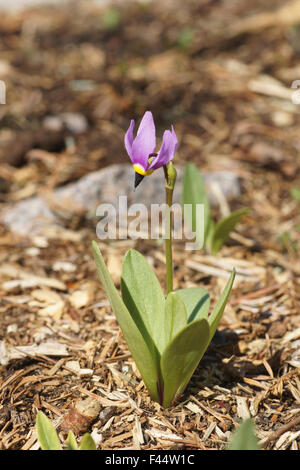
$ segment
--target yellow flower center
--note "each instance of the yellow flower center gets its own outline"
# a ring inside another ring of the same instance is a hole
[[[135,172],[143,176],[146,176],[152,174],[154,170],[151,170],[145,171],[143,167],[139,164],[134,164],[133,167]]]

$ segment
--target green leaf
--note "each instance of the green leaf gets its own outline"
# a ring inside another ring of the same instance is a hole
[[[36,427],[38,439],[42,450],[62,450],[58,436],[56,431],[50,420],[49,420],[45,414],[40,411],[38,411],[36,419]]]
[[[177,42],[178,46],[184,50],[188,50],[191,45],[193,41],[195,32],[194,31],[192,28],[186,27],[179,31],[178,37],[177,38]]]
[[[98,273],[111,305],[132,355],[141,374],[145,384],[154,400],[159,401],[158,396],[157,385],[159,374],[159,355],[155,346],[150,336],[145,327],[143,327],[141,332],[118,293],[115,287],[96,242],[93,242],[93,249]]]
[[[196,204],[204,204],[204,239],[206,239],[211,221],[210,205],[206,194],[205,185],[203,178],[196,166],[192,163],[188,163],[185,168],[183,180],[182,205],[189,204],[193,207],[191,212],[184,213],[184,217],[187,222],[191,228],[193,232],[196,232],[197,227],[196,220]],[[196,239],[197,241],[197,234]]]
[[[67,439],[65,445],[66,443],[67,450],[77,450],[78,448],[78,447],[74,433],[70,430],[68,434]]]
[[[86,433],[82,438],[80,445],[80,450],[97,450],[96,444],[95,443],[92,437],[89,433]]]
[[[297,201],[300,201],[300,188],[296,187],[292,187],[290,191],[291,196]]]
[[[219,221],[215,226],[209,239],[209,249],[213,256],[219,251],[227,239],[231,231],[233,231],[236,225],[239,221],[243,215],[249,212],[249,208],[245,208],[233,212],[227,217]]]
[[[283,232],[279,237],[279,241],[283,250],[286,252],[294,252],[296,255],[298,247],[298,243],[297,241],[293,241],[291,234],[288,232]]]
[[[140,331],[145,327],[156,345],[159,351],[162,352],[164,345],[164,328],[163,328],[165,308],[165,298],[159,282],[156,276],[144,257],[140,253],[135,250],[131,249],[127,253],[124,259],[122,268],[121,285],[122,297],[124,302]]]
[[[165,313],[164,317],[165,333],[164,349],[170,342],[187,324],[187,314],[185,306],[183,301],[180,296],[176,293],[172,292],[167,297],[165,304]]]
[[[204,318],[207,318],[209,310],[210,302],[209,292],[205,289],[201,287],[192,287],[194,288],[189,288],[177,290],[176,293],[180,296],[184,303],[187,313],[188,318],[187,323]]]
[[[163,379],[163,406],[168,407],[181,394],[188,383],[204,353],[209,343],[209,326],[207,320],[203,319],[189,324],[181,331],[177,335],[167,347],[161,358],[161,367]]]
[[[205,247],[209,250],[207,251],[211,251],[211,247],[212,241],[214,235],[216,223],[211,219],[211,220],[208,231],[206,236],[205,243]]]
[[[243,422],[234,432],[228,448],[230,450],[261,450],[261,449],[258,443],[258,440],[255,434],[252,420],[250,418],[243,421]]]
[[[222,316],[233,284],[235,276],[235,270],[233,267],[233,270],[220,298],[213,310],[211,314],[208,318],[208,322],[210,327],[210,335],[209,342],[211,341],[215,333]]]
[[[122,20],[121,16],[121,12],[116,8],[112,7],[105,10],[102,17],[102,21],[105,29],[110,30],[116,30],[120,25]]]

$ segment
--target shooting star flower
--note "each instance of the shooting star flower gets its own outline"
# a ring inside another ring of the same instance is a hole
[[[166,165],[172,160],[177,149],[178,141],[173,126],[171,126],[171,130],[164,130],[163,139],[161,147],[157,154],[155,153],[156,143],[156,132],[153,117],[151,112],[147,110],[142,119],[135,138],[134,139],[133,132],[135,121],[131,120],[130,125],[125,135],[125,148],[132,162],[135,173],[135,182],[134,187],[136,188],[146,175],[150,175],[154,171]]]

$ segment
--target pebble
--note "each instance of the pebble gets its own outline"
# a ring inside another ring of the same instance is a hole
[[[60,425],[60,430],[66,433],[72,430],[75,435],[81,435],[88,431],[93,423],[98,418],[101,408],[100,402],[91,397],[90,397],[83,400],[77,401],[74,406],[70,408],[66,415],[64,416],[62,421]]]
[[[286,327],[283,322],[279,321],[275,321],[271,326],[269,330],[268,329],[268,334],[270,338],[279,338],[283,337],[287,330]]]
[[[0,9],[3,10],[7,10],[12,11],[24,9],[32,7],[40,6],[45,5],[53,5],[58,4],[65,3],[69,0],[10,0],[8,3],[7,0],[0,0]]]
[[[83,114],[77,113],[67,112],[58,115],[52,116],[46,116],[43,121],[43,127],[48,130],[57,132],[61,131],[65,128],[73,134],[80,134],[86,132],[88,128],[88,122],[86,118]]]

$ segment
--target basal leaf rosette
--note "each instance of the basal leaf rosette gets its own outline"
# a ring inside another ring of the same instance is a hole
[[[125,256],[122,267],[121,284],[122,299],[115,287],[96,242],[93,242],[93,250],[98,273],[101,281],[129,348],[151,397],[165,407],[170,406],[183,392],[213,337],[221,318],[232,287],[235,275],[233,271],[218,302],[209,316],[209,308],[210,302],[208,291],[200,287],[179,290],[171,293],[165,298],[160,285],[154,273],[145,259],[140,253],[134,250],[129,250]]]

